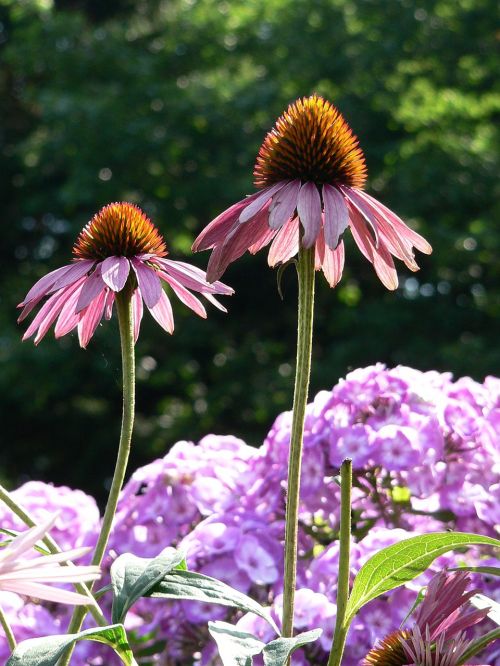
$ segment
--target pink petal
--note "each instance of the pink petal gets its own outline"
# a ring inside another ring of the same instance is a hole
[[[248,204],[247,198],[233,205],[218,216],[211,222],[207,226],[198,236],[192,246],[192,251],[199,251],[213,248],[216,244],[224,242],[225,237],[229,232],[233,225],[237,224],[239,216],[242,211]]]
[[[76,306],[80,296],[81,288],[76,290],[66,301],[59,316],[54,330],[55,336],[58,339],[68,333],[76,327],[80,319],[80,314],[76,312]],[[82,288],[86,280],[83,276],[80,280],[80,284]]]
[[[269,225],[272,229],[278,229],[290,219],[294,213],[297,206],[298,194],[301,185],[300,180],[293,180],[278,193],[273,196],[270,208]]]
[[[167,273],[172,276],[179,282],[189,289],[204,293],[211,293],[225,295],[232,295],[235,291],[230,287],[221,282],[217,281],[209,283],[206,278],[206,273],[197,267],[185,262],[162,259],[158,259],[154,262],[161,267]]]
[[[344,198],[338,189],[329,185],[324,185],[322,190],[324,209],[324,237],[326,245],[333,250],[338,246],[340,237],[348,226],[349,219],[348,210]]]
[[[223,312],[227,312],[227,309],[211,294],[203,294],[203,297],[215,306],[215,307]]]
[[[18,307],[22,307],[31,301],[35,300],[38,301],[44,296],[48,294],[53,284],[71,268],[71,265],[67,265],[59,268],[47,274],[37,281],[31,288],[24,299],[19,305]]]
[[[410,242],[418,250],[425,254],[432,254],[432,246],[420,235],[411,229],[392,211],[385,206],[380,202],[363,191],[359,191],[359,195],[368,202],[384,216],[394,227],[399,234]]]
[[[101,267],[102,277],[104,281],[113,291],[118,292],[122,290],[127,280],[130,270],[130,264],[128,258],[121,256],[113,256],[105,259],[102,263]]]
[[[177,296],[183,303],[201,317],[206,318],[207,314],[205,309],[199,299],[192,294],[179,282],[164,272],[159,272],[159,276],[163,279],[170,285]]]
[[[106,292],[103,290],[87,307],[85,311],[81,314],[80,320],[78,324],[78,334],[81,348],[86,348],[98,325],[102,318],[106,300]]]
[[[133,325],[134,323],[134,342],[137,342],[138,336],[139,338],[140,327],[143,315],[143,303],[141,295],[139,289],[135,289],[132,295]]]
[[[338,284],[342,276],[345,257],[343,240],[342,240],[334,250],[333,250],[325,244],[325,253],[321,268],[329,284],[332,288]]]
[[[273,195],[285,187],[288,181],[281,181],[271,186],[265,188],[248,199],[247,198],[248,203],[240,214],[239,219],[239,223],[245,223],[256,215],[265,205]]]
[[[255,243],[259,241],[268,231],[268,205],[260,210],[259,214],[254,216],[250,221],[235,228],[226,239],[223,245],[215,247],[210,257],[207,269],[207,279],[209,282],[217,280],[224,272],[230,263],[242,256],[246,250]]]
[[[137,277],[138,285],[143,299],[148,308],[154,307],[158,302],[161,296],[163,290],[162,289],[161,282],[156,271],[134,258],[132,258],[132,265]]]
[[[111,290],[107,290],[105,305],[104,316],[105,320],[110,320],[112,316],[113,306],[115,299],[115,293]]]
[[[53,294],[42,307],[23,336],[23,341],[30,337],[37,331],[38,331],[34,341],[37,345],[44,336],[61,311],[64,305],[74,292],[80,288],[84,278],[81,278],[79,281]]]
[[[271,245],[268,257],[268,264],[272,267],[279,263],[284,263],[297,254],[299,249],[299,221],[297,216],[283,226],[279,231]]]
[[[90,303],[101,291],[105,289],[105,284],[102,278],[101,271],[101,265],[98,263],[93,273],[89,276],[84,278],[84,283],[80,293],[80,297],[76,306],[76,313],[80,312],[87,307]]]
[[[297,206],[298,216],[302,224],[304,231],[302,242],[303,247],[308,248],[312,246],[316,240],[318,234],[321,227],[322,212],[319,192],[315,184],[311,182],[307,182],[302,185],[298,195]]]
[[[368,226],[373,236],[375,246],[378,246],[379,239],[378,236],[377,220],[372,211],[365,203],[359,195],[360,190],[342,185],[340,187],[342,192],[352,206],[357,210]]]
[[[6,582],[1,584],[1,588],[6,591],[10,591],[19,594],[54,602],[75,605],[89,605],[89,597],[78,593],[52,587],[39,583],[32,583],[28,581],[15,581],[11,583]]]
[[[85,275],[89,272],[96,262],[92,260],[76,260],[69,268],[69,270],[59,277],[53,285],[50,291],[53,292],[62,288],[76,281],[81,277]]]
[[[163,329],[172,334],[174,330],[174,322],[172,310],[170,302],[164,291],[162,290],[160,298],[155,306],[148,308],[154,318]]]
[[[10,562],[15,562],[20,556],[29,551],[41,538],[45,536],[55,523],[58,517],[58,513],[51,516],[48,520],[25,531],[18,534],[0,555],[0,562],[3,566]]]
[[[250,254],[254,255],[263,248],[267,246],[276,235],[277,231],[268,227],[261,235],[256,242],[251,245],[248,249]]]

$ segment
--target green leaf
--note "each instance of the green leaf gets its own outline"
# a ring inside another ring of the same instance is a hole
[[[434,559],[448,551],[472,545],[481,545],[500,546],[500,541],[493,538],[473,534],[448,532],[415,536],[387,547],[378,552],[365,563],[356,576],[346,611],[346,625],[348,626],[358,611],[368,602],[386,592],[398,587],[415,578],[427,569]]]
[[[111,566],[111,580],[113,591],[112,622],[116,623],[123,622],[127,612],[138,598],[146,595],[167,573],[177,566],[185,565],[185,554],[172,548],[168,548],[155,558],[140,558],[129,553],[119,556]]]
[[[279,630],[270,616],[269,611],[247,596],[216,579],[198,573],[176,569],[168,574],[148,592],[148,596],[175,599],[185,599],[218,604],[233,607],[246,612],[251,612],[266,620],[279,635]]]
[[[463,567],[457,567],[448,569],[451,571],[467,571],[473,573],[477,573],[495,576],[500,576],[500,567],[484,566],[465,566]]]
[[[120,624],[110,625],[111,626],[89,629],[76,634],[58,635],[29,639],[19,643],[7,662],[6,666],[55,666],[68,647],[81,640],[91,640],[106,644],[112,648],[126,666],[138,666],[130,649],[124,627]]]
[[[216,642],[221,660],[224,666],[252,666],[253,662],[252,657],[261,653],[266,644],[249,633],[237,630],[233,625],[220,621],[208,623],[209,631]]]
[[[309,643],[315,642],[322,635],[322,629],[316,629],[298,635],[292,638],[285,638],[281,637],[267,644],[263,650],[264,666],[285,666],[291,654],[297,649]]]

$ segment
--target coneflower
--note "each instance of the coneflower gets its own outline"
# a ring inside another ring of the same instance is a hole
[[[266,137],[260,149],[254,171],[255,185],[260,191],[238,202],[222,213],[203,230],[193,245],[194,250],[213,249],[206,272],[209,282],[220,278],[230,263],[238,258],[247,250],[254,253],[271,243],[268,260],[272,267],[297,255],[300,243],[304,248],[315,247],[315,269],[321,269],[330,285],[335,286],[341,278],[344,264],[343,234],[349,226],[356,243],[363,254],[373,265],[379,278],[388,289],[395,289],[399,282],[392,257],[400,258],[412,272],[418,269],[413,252],[414,247],[424,253],[429,254],[433,249],[424,238],[411,229],[393,212],[363,190],[367,174],[365,159],[356,137],[339,111],[329,102],[316,94],[298,100],[289,106]]]

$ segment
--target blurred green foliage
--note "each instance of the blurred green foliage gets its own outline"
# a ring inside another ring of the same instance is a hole
[[[369,165],[369,189],[432,242],[434,255],[421,258],[422,271],[412,276],[401,267],[401,288],[387,294],[352,242],[348,242],[346,272],[340,286],[332,291],[318,278],[316,337],[312,392],[330,386],[350,368],[380,361],[483,377],[500,372],[499,330],[498,121],[500,106],[495,0],[112,0],[0,0],[0,153],[2,220],[0,318],[0,475],[13,484],[32,477],[80,487],[102,497],[115,454],[120,416],[120,366],[116,321],[102,326],[86,352],[79,349],[74,336],[56,342],[49,336],[37,347],[21,341],[14,308],[37,278],[68,261],[75,235],[101,205],[116,200],[131,200],[144,208],[165,235],[173,258],[184,258],[204,268],[209,256],[188,254],[193,238],[216,214],[251,191],[254,158],[265,133],[290,100],[315,91],[335,102],[359,137]],[[170,338],[146,316],[138,346],[138,410],[132,468],[165,453],[176,439],[196,439],[211,431],[235,434],[258,446],[277,413],[291,406],[297,292],[292,268],[284,276],[285,300],[278,299],[275,272],[267,269],[265,253],[233,263],[224,279],[236,289],[228,316],[213,310],[204,322],[175,302],[176,333]]]

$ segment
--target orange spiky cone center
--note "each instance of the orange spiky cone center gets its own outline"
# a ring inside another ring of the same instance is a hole
[[[403,647],[402,641],[409,638],[410,632],[403,630],[398,630],[379,641],[375,647],[371,649],[368,654],[362,662],[363,666],[403,666],[409,663],[408,658]]]
[[[81,259],[102,260],[111,256],[124,256],[129,258],[141,254],[149,253],[162,257],[168,254],[164,239],[156,227],[139,207],[125,202],[118,202],[104,206],[81,231],[73,247],[74,258]]]
[[[358,140],[341,114],[331,103],[316,95],[298,100],[289,106],[266,137],[260,149],[254,170],[255,184],[260,189],[281,181],[295,179],[313,182],[319,186],[325,184],[343,184],[348,186],[362,188],[366,179],[366,167],[364,155],[358,144]]]

